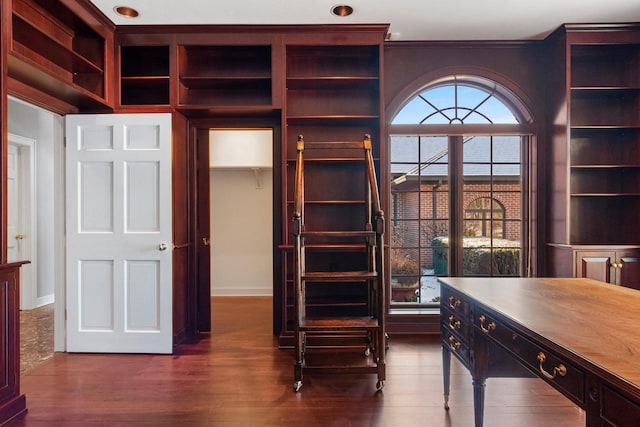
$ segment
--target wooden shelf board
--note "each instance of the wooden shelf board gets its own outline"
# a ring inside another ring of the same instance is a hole
[[[356,204],[358,205],[367,203],[365,200],[305,200],[305,204],[326,205],[351,205]],[[295,202],[291,200],[287,200],[287,204],[294,204]]]
[[[258,82],[270,82],[272,78],[271,75],[266,75],[254,76],[250,75],[240,76],[228,75],[226,76],[179,76],[179,81],[186,83],[210,83],[223,85],[228,83],[241,82],[239,83]]]
[[[150,76],[123,76],[121,77],[121,81],[133,82],[145,82],[149,81],[151,82],[158,81],[162,81],[162,82],[170,80],[170,76],[166,75],[159,75],[157,76],[154,75]]]
[[[370,120],[379,119],[379,115],[299,115],[291,115],[286,118],[288,122],[298,123],[307,122],[337,120],[335,121],[341,120],[345,121],[354,120]]]
[[[373,88],[377,88],[380,81],[378,77],[344,76],[330,76],[325,77],[287,77],[286,84],[287,89],[296,90],[340,89]]]
[[[59,73],[51,73],[50,70],[26,57],[12,53],[8,56],[9,72],[9,76],[36,89],[56,97],[77,107],[82,107],[97,111],[101,111],[109,108],[104,98],[76,84],[67,78],[61,78]]]
[[[636,168],[640,168],[640,164],[583,164],[581,165],[571,165],[571,168],[580,170],[581,169],[587,170],[592,169],[604,170],[609,169],[625,169],[629,168],[632,169]]]
[[[640,123],[636,124],[630,125],[621,124],[601,125],[588,125],[584,124],[578,125],[574,125],[570,126],[570,130],[611,130],[640,129]]]
[[[610,198],[617,197],[640,197],[640,192],[617,193],[589,193],[586,192],[582,193],[571,193],[571,197],[583,197],[587,198],[598,197]]]
[[[29,51],[36,55],[40,56],[43,60],[49,61],[66,70],[73,73],[89,73],[102,75],[103,71],[102,67],[94,63],[85,57],[52,39],[19,17],[14,16],[14,30],[12,47],[14,52],[22,55],[29,56]],[[21,42],[16,30],[23,31],[28,31],[32,47],[27,46]],[[25,26],[29,28],[20,28],[20,26]]]
[[[617,92],[618,91],[640,91],[640,87],[634,86],[622,86],[614,85],[610,86],[604,85],[593,86],[578,86],[570,87],[571,91],[580,92],[595,92],[595,93],[607,91]]]
[[[253,114],[268,115],[273,114],[275,108],[271,105],[226,105],[222,104],[218,105],[211,105],[178,104],[176,109],[191,116],[207,116],[213,114],[220,114],[234,116],[234,115]]]

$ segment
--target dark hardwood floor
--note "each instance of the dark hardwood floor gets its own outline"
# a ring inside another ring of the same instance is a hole
[[[293,355],[291,350],[278,349],[277,341],[271,334],[271,299],[264,297],[220,297],[212,299],[213,332],[198,344],[181,346],[175,355],[116,355],[59,353],[21,377],[22,390],[27,396],[28,414],[11,422],[9,426],[239,426],[389,426],[465,427],[473,425],[471,377],[458,362],[452,363],[452,393],[449,413],[443,410],[440,348],[436,336],[391,336],[387,362],[387,379],[383,393],[375,393],[376,375],[340,376],[307,376],[299,393],[293,393]],[[491,379],[487,381],[485,426],[527,427],[585,426],[584,413],[546,384],[536,379]]]

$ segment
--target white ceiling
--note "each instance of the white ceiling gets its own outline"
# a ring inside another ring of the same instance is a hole
[[[340,24],[347,23],[390,24],[391,40],[530,40],[541,39],[564,23],[609,23],[640,22],[640,0],[401,0],[155,0],[91,0],[103,13],[117,25],[174,24]],[[139,17],[134,19],[119,17],[113,11],[114,6],[129,6],[139,11]],[[330,12],[336,4],[348,4],[354,8],[354,13],[348,17],[334,17]]]

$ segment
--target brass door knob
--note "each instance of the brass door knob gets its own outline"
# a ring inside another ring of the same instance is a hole
[[[15,235],[15,239],[18,240],[23,240],[25,237],[25,235],[21,233],[19,233]]]

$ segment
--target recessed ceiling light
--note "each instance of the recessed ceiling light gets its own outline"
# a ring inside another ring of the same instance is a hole
[[[114,11],[119,15],[126,18],[135,18],[139,16],[139,12],[136,10],[130,7],[124,6],[116,6],[115,8],[114,6]]]
[[[351,15],[354,11],[354,10],[351,6],[345,5],[336,5],[338,6],[334,6],[331,10],[331,13],[336,16],[343,17],[345,17]]]

